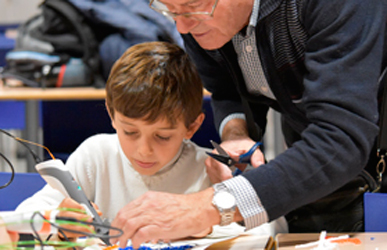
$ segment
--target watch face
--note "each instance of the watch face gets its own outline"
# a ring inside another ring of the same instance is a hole
[[[216,193],[215,197],[214,195],[214,200],[217,206],[222,207],[220,208],[227,209],[231,208],[236,205],[235,197],[229,193],[227,192],[218,192],[220,193]]]

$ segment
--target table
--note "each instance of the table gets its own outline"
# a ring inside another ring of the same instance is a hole
[[[91,87],[62,88],[50,88],[42,89],[38,88],[18,87],[10,87],[0,86],[0,100],[20,100],[24,101],[33,100],[43,100],[47,101],[54,100],[96,100],[105,98],[105,89],[98,89]]]
[[[227,240],[212,244],[212,245],[206,248],[206,250],[237,250],[241,249],[242,250],[272,250],[275,244],[274,240],[271,236],[267,236],[251,235],[243,234],[239,236],[238,237]]]
[[[25,115],[26,127],[26,139],[30,141],[42,144],[42,139],[39,135],[39,101],[57,101],[64,100],[62,101],[75,100],[102,100],[106,97],[105,89],[99,89],[92,87],[59,88],[47,88],[43,89],[41,88],[19,87],[7,87],[0,84],[0,100],[14,100],[25,101],[26,105]],[[35,167],[35,160],[28,154],[27,161],[27,172],[36,172]],[[43,149],[39,149],[37,153],[40,158],[43,159]]]
[[[387,249],[387,232],[374,232],[370,233],[328,233],[327,236],[330,237],[336,237],[342,235],[350,235],[350,240],[344,240],[340,243],[338,243],[338,249],[343,250],[364,250]],[[301,234],[278,234],[275,239],[276,243],[276,250],[294,250],[296,245],[304,244],[316,241],[318,241],[320,234],[314,233],[305,233]],[[317,247],[317,245],[303,248],[296,248],[302,250],[309,250]]]

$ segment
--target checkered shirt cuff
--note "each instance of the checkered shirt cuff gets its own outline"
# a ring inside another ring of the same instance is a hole
[[[231,193],[235,196],[236,200],[237,206],[241,214],[244,219],[246,230],[256,227],[267,222],[268,222],[268,216],[266,211],[262,205],[260,200],[254,189],[248,180],[242,176],[238,176],[231,179],[227,180],[223,182],[227,187]]]

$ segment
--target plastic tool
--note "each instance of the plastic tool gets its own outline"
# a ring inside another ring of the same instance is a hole
[[[93,217],[94,222],[101,225],[104,225],[104,223],[86,196],[82,189],[72,176],[68,169],[61,160],[54,159],[39,163],[35,167],[38,172],[47,183],[53,188],[61,192],[65,197],[69,197],[73,199],[85,207],[86,211],[89,215]],[[100,237],[101,240],[108,245],[111,245],[109,241],[108,235],[109,231],[108,227],[104,226],[99,227],[95,225],[95,229],[98,234],[106,235],[106,237]]]

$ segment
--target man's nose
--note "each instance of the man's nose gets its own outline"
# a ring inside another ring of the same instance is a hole
[[[174,18],[174,19],[176,23],[176,27],[179,33],[183,34],[187,34],[188,33],[201,22],[191,17],[179,16],[178,16]]]

